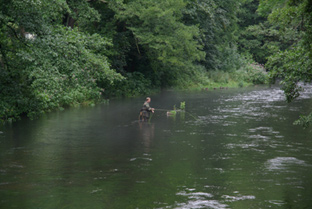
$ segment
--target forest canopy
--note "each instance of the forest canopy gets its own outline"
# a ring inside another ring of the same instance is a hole
[[[311,82],[311,35],[312,7],[310,1],[282,0],[277,1],[253,0],[122,0],[0,0],[0,121],[16,120],[22,115],[33,117],[48,111],[84,104],[88,105],[103,101],[103,98],[115,96],[135,96],[170,87],[181,88],[204,88],[222,85],[230,85],[242,86],[250,84],[261,84],[267,82],[267,70],[271,73],[271,79],[282,78],[287,100],[293,100],[299,93],[298,81]]]

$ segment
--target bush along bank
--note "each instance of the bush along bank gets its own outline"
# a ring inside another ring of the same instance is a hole
[[[178,81],[174,89],[179,90],[204,90],[224,88],[234,88],[243,87],[262,84],[269,84],[269,76],[265,69],[262,65],[258,64],[248,64],[238,70],[228,71],[219,70],[215,70],[205,71],[203,70],[197,73],[192,79],[190,78],[185,79],[182,81]]]

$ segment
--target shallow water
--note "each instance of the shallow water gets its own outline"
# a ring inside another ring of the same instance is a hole
[[[149,123],[138,123],[138,112],[143,102],[144,98],[121,99],[111,101],[109,105],[98,105],[94,107],[79,108],[51,113],[32,121],[25,119],[13,124],[0,127],[0,208],[160,208],[210,208],[214,209],[231,208],[244,209],[257,208],[312,208],[312,141],[311,132],[291,124],[299,115],[311,111],[312,97],[312,88],[308,86],[302,96],[290,105],[285,102],[283,92],[276,87],[259,87],[197,92],[180,92],[168,91],[152,96],[151,106],[160,109],[172,109],[174,104],[178,107],[181,101],[186,101],[186,113],[179,112],[175,117],[167,117],[165,111],[156,111]]]

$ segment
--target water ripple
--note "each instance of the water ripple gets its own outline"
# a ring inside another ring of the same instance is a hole
[[[178,203],[176,208],[179,209],[193,209],[204,208],[217,209],[221,209],[228,208],[228,206],[227,204],[223,204],[216,200],[210,200],[206,198],[212,198],[213,196],[212,194],[203,192],[194,192],[188,193],[184,191],[182,192],[177,193],[177,195],[186,196],[189,198],[189,201],[185,203]]]
[[[224,195],[221,197],[227,199],[227,201],[234,202],[234,201],[245,200],[251,200],[256,199],[256,197],[252,195],[248,195],[244,196],[243,195],[233,196],[228,195]]]
[[[300,160],[294,157],[278,157],[271,159],[266,162],[266,168],[271,171],[276,170],[283,170],[292,165],[296,165],[307,166],[307,165],[304,160]]]
[[[217,103],[222,104],[212,110],[214,114],[206,116],[201,116],[200,118],[203,122],[210,123],[214,124],[222,122],[229,118],[243,118],[249,121],[249,119],[259,121],[266,117],[276,118],[281,116],[275,113],[278,110],[282,110],[288,107],[285,101],[285,97],[284,93],[281,89],[277,88],[270,88],[266,89],[253,91],[247,93],[243,93],[233,96],[226,98],[223,97],[215,101]],[[305,90],[301,92],[299,99],[303,99],[310,98],[312,94],[312,86],[304,86]],[[291,111],[296,111],[298,110],[294,107],[288,109]],[[227,123],[227,125],[232,125],[235,123]],[[279,118],[280,120],[285,119],[283,118]],[[275,111],[271,111],[274,109]]]

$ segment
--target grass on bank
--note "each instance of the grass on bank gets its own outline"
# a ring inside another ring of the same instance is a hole
[[[185,90],[196,90],[222,88],[232,88],[243,87],[260,84],[265,84],[269,82],[268,74],[262,65],[254,64],[249,64],[244,67],[238,70],[228,71],[217,70],[207,71],[202,70],[197,72],[192,76],[185,77],[184,79],[179,79],[175,85],[174,89]]]

